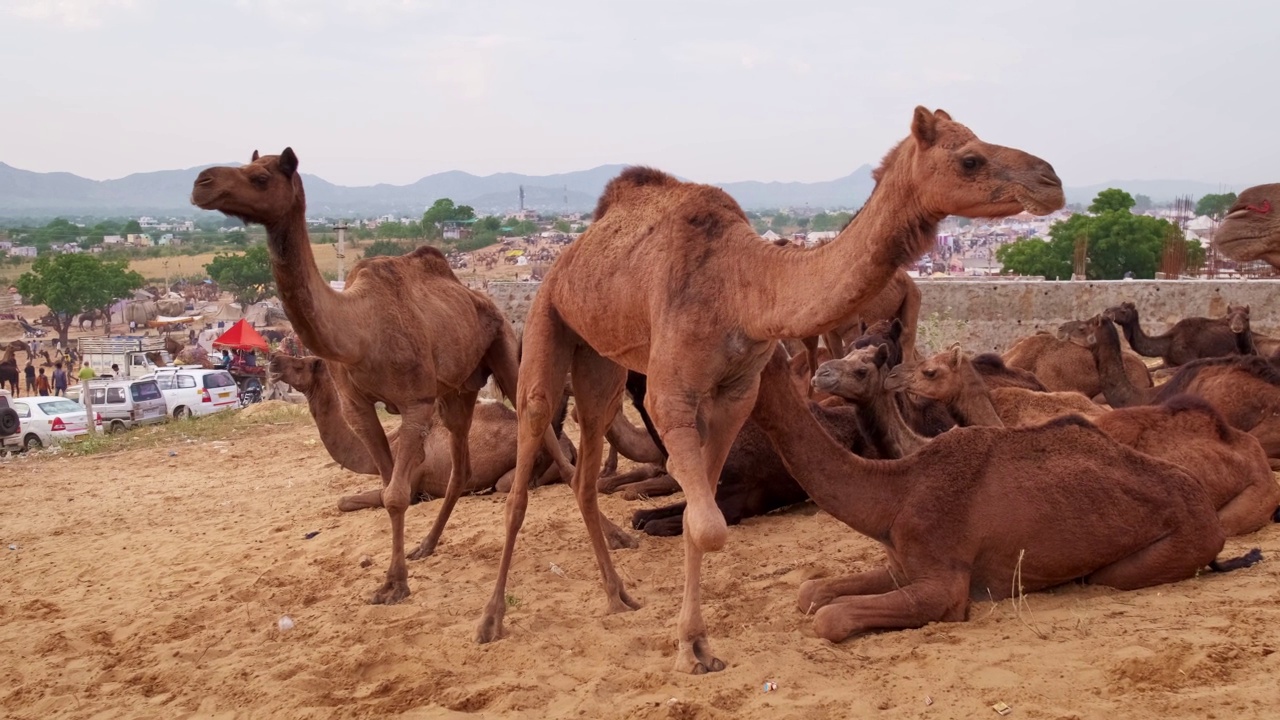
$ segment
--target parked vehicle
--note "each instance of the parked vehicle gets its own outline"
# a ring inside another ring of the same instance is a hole
[[[169,365],[173,361],[164,349],[164,338],[157,336],[82,337],[77,344],[83,364],[92,368],[98,376],[129,377],[135,378],[155,372],[157,368]],[[119,369],[118,373],[111,368],[114,363]],[[160,359],[162,363],[158,364],[153,359]]]
[[[21,423],[19,415],[11,406],[12,397],[10,391],[0,390],[0,452],[16,452],[22,448]]]
[[[84,407],[62,397],[48,396],[13,400],[12,406],[19,416],[21,424],[22,447],[27,450],[36,449],[44,446],[82,438],[89,433],[87,414]]]
[[[101,419],[107,432],[113,433],[122,432],[133,427],[166,422],[169,416],[166,400],[156,380],[149,378],[132,379],[90,380],[88,389],[94,411]]]
[[[164,397],[169,414],[174,418],[203,416],[238,407],[240,403],[240,392],[233,377],[226,370],[177,367],[158,369],[151,377],[156,381]]]

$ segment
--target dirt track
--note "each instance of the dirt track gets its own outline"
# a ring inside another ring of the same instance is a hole
[[[1275,718],[1280,687],[1280,527],[1228,544],[1228,553],[1259,545],[1269,558],[1256,568],[1133,593],[1075,587],[1029,596],[1020,614],[1011,602],[973,604],[970,622],[871,635],[835,645],[816,639],[795,604],[796,589],[806,578],[874,566],[882,555],[876,545],[811,507],[751,521],[733,530],[726,551],[710,556],[704,580],[705,610],[716,650],[730,665],[724,673],[694,678],[670,672],[682,557],[679,539],[643,538],[640,549],[616,552],[620,573],[646,607],[635,613],[605,616],[596,571],[571,494],[562,485],[535,491],[512,575],[506,639],[483,648],[471,642],[475,623],[491,586],[501,542],[502,496],[472,497],[462,500],[434,558],[410,564],[412,596],[400,606],[374,607],[363,602],[380,581],[390,551],[384,512],[337,513],[336,496],[375,484],[331,465],[306,414],[277,410],[242,419],[192,441],[123,440],[122,449],[86,457],[48,455],[0,463],[0,530],[4,547],[0,591],[0,708],[12,717],[378,717],[403,713],[409,717],[764,718],[993,718],[996,701],[1012,705],[1012,718]],[[409,542],[426,534],[437,507],[431,504],[410,508]],[[609,496],[602,508],[619,522],[637,505]],[[275,623],[287,613],[297,628],[281,633]],[[777,691],[762,693],[764,680],[776,681]]]

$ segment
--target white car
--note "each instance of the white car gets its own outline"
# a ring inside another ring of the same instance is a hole
[[[161,368],[149,377],[154,378],[163,393],[169,413],[175,418],[190,417],[199,417],[239,407],[240,401],[239,389],[233,377],[225,370],[194,368]]]
[[[19,414],[23,449],[29,450],[70,440],[81,439],[90,432],[85,407],[63,397],[47,396],[18,399],[12,400],[12,408]]]

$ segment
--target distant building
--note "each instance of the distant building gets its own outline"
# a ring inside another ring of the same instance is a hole
[[[125,243],[125,238],[119,235],[105,235],[103,239],[103,245],[119,245]]]
[[[476,221],[476,219],[461,221],[445,221],[440,224],[444,240],[462,240],[470,237],[472,233],[471,227]]]
[[[33,246],[18,246],[9,249],[8,254],[11,257],[37,257],[37,249]]]

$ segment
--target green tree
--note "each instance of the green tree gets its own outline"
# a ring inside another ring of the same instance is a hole
[[[1088,209],[1089,213],[1098,214],[1115,211],[1129,211],[1135,204],[1134,198],[1128,193],[1119,189],[1111,188],[1102,191],[1097,195]]]
[[[438,239],[442,234],[439,224],[450,221],[464,221],[476,219],[475,213],[472,207],[465,205],[458,206],[450,198],[442,198],[436,200],[431,207],[427,209],[422,218],[422,225],[425,235],[430,238]]]
[[[61,254],[39,257],[30,270],[18,278],[16,285],[27,303],[47,305],[53,315],[55,328],[63,345],[67,344],[69,328],[74,317],[88,310],[105,308],[143,285],[145,281],[141,275],[128,269],[126,261],[104,261],[95,256],[82,254]]]
[[[558,232],[568,234],[571,230],[571,224],[567,221],[562,219],[557,221],[553,224],[553,228]]]
[[[487,216],[479,221],[476,226],[477,231],[489,231],[496,234],[501,228],[503,224],[503,219],[498,216]]]
[[[380,239],[373,242],[365,248],[362,254],[362,258],[367,258],[385,256],[391,257],[405,255],[413,248],[405,243],[384,239]]]
[[[1237,202],[1237,195],[1232,192],[1221,194],[1208,194],[1199,199],[1196,205],[1195,212],[1198,216],[1206,215],[1218,220]]]
[[[139,222],[134,219],[129,219],[124,225],[121,232],[128,234],[139,234],[143,231]]]
[[[783,234],[786,228],[794,224],[794,220],[785,213],[777,213],[771,218],[770,227],[775,233]]]
[[[254,245],[241,254],[218,254],[205,267],[206,273],[222,288],[228,290],[244,308],[276,293],[274,279],[271,270],[269,253],[265,245]]]
[[[1138,212],[1145,212],[1153,208],[1153,204],[1152,199],[1148,196],[1141,194],[1134,195],[1135,204],[1134,209]]]

